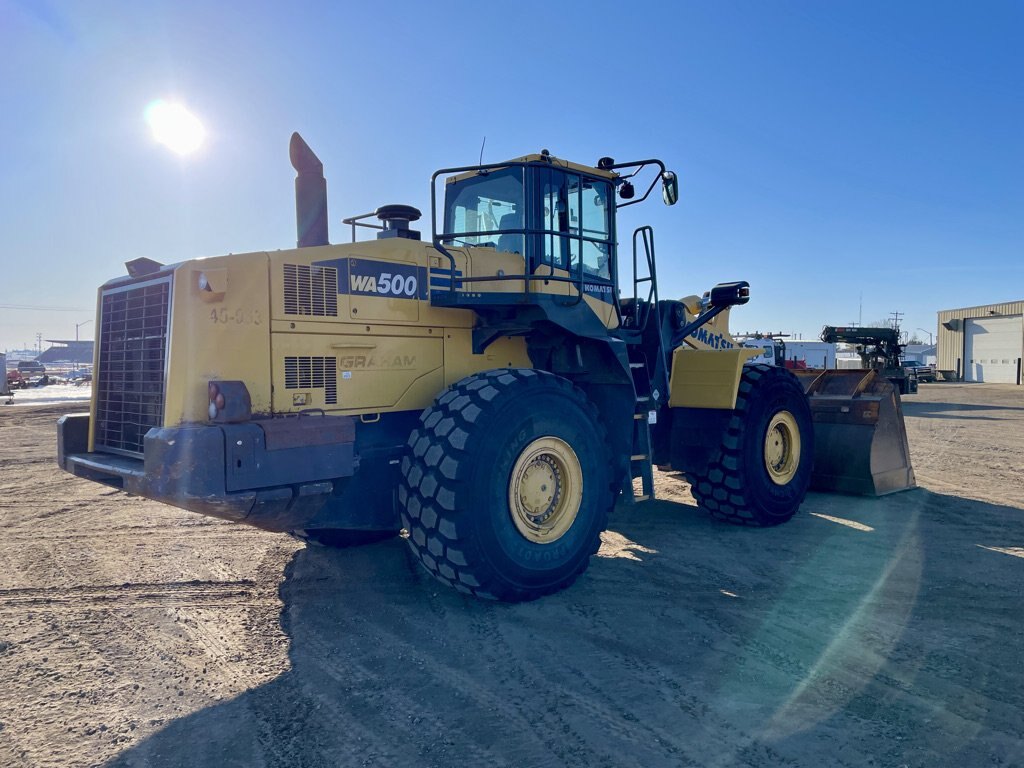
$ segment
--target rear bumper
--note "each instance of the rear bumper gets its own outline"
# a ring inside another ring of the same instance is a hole
[[[326,504],[359,468],[354,449],[354,426],[342,417],[295,419],[245,422],[240,424],[197,425],[174,428],[153,428],[145,435],[143,458],[88,451],[89,413],[62,416],[58,422],[58,465],[73,475],[201,514],[255,525],[269,530],[284,531],[310,527]]]

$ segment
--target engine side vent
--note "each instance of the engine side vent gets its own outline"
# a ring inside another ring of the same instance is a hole
[[[328,267],[288,264],[283,264],[284,300],[284,311],[286,315],[322,317],[338,317],[337,300],[338,294],[337,268]]]
[[[337,361],[336,357],[289,356],[284,358],[285,384],[286,389],[324,389],[325,404],[331,405],[337,403],[337,387],[336,383]]]

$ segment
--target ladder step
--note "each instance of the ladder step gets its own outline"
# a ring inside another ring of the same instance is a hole
[[[643,368],[645,364],[644,363],[640,363],[636,362],[638,363],[630,363],[630,368],[632,369],[636,369]]]
[[[648,416],[646,412],[642,413],[638,413],[634,415],[634,420],[645,420],[649,417]]]
[[[634,501],[637,502],[646,501],[651,499],[651,495],[637,495],[639,496],[634,496]]]
[[[631,456],[631,461],[640,461],[648,459],[648,454],[636,454]]]
[[[646,396],[639,396],[636,398],[636,402],[641,403],[648,402],[650,401],[650,397]]]

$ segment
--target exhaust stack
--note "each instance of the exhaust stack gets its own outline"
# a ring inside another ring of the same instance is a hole
[[[329,245],[328,231],[326,180],[323,175],[323,164],[298,133],[294,132],[291,137],[289,151],[291,164],[297,173],[295,181],[297,231],[297,247],[303,247]]]

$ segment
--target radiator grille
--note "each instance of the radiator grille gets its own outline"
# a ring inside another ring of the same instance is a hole
[[[162,424],[165,389],[165,368],[170,306],[170,277],[159,280],[112,290],[102,295],[97,378],[96,446],[103,449],[139,455],[143,454],[143,438],[149,429]]]
[[[337,366],[335,357],[288,356],[284,358],[285,384],[286,389],[324,389],[325,404],[337,404],[337,396],[336,374]]]
[[[333,267],[326,267],[284,264],[284,314],[326,317],[338,317],[337,300],[338,294],[337,269]]]

